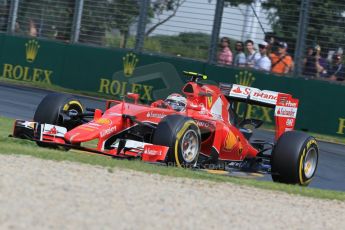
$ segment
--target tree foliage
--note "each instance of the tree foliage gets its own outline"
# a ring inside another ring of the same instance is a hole
[[[307,11],[303,9],[304,11],[309,13],[308,23],[306,33],[307,31],[307,42],[306,46],[311,46],[319,43],[325,53],[329,49],[334,49],[345,42],[345,38],[343,34],[343,30],[345,19],[343,15],[345,8],[345,4],[335,0],[316,0],[314,1],[310,1],[310,7]],[[273,26],[273,31],[280,37],[294,45],[297,38],[299,17],[301,9],[301,0],[284,1],[282,0],[277,1],[275,0],[268,0],[262,4],[265,9],[269,10],[269,19]]]
[[[248,5],[253,3],[254,2],[256,1],[254,0],[225,0],[225,6],[237,6],[241,4]]]
[[[125,48],[130,27],[136,20],[139,14],[139,0],[99,0],[97,1],[85,1],[83,11],[83,17],[81,31],[81,35],[80,40],[83,42],[89,42],[99,44],[103,44],[104,42],[106,32],[111,32],[115,30],[118,30],[121,36],[120,47]]]
[[[189,32],[185,33],[181,33],[178,35],[169,36],[167,35],[157,35],[151,36],[147,43],[145,41],[145,50],[152,52],[156,52],[184,57],[199,59],[203,59],[203,60],[207,59],[209,42],[210,40],[210,35],[203,33],[194,33]],[[188,47],[188,49],[185,48]]]
[[[20,3],[18,13],[18,20],[17,18],[18,25],[17,29],[21,31],[21,33],[29,33],[30,27],[34,26],[37,31],[38,36],[49,37],[59,37],[63,39],[68,39],[71,33],[72,21],[70,18],[73,18],[74,1],[70,1],[38,0],[25,0]]]
[[[171,18],[175,17],[178,10],[186,1],[187,0],[157,0],[152,2],[150,9],[151,14],[148,14],[148,20],[146,21],[150,22],[150,18],[156,17],[159,20],[154,24],[147,30],[145,35],[148,36],[156,29],[161,25],[165,23],[171,19]],[[161,18],[164,13],[169,13],[168,15],[163,18]]]

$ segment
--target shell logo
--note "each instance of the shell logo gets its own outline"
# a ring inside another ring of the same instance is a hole
[[[103,125],[108,125],[112,123],[110,119],[106,118],[101,118],[95,121],[97,122],[95,123]]]
[[[224,147],[225,150],[230,151],[231,151],[237,142],[237,138],[236,137],[232,132],[228,132],[228,134],[225,140]]]

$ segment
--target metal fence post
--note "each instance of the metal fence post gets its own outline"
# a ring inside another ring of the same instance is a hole
[[[143,0],[139,2],[141,3],[140,8],[138,24],[136,38],[135,48],[134,48],[136,52],[141,52],[144,46],[145,33],[146,29],[146,25],[147,19],[148,9],[150,5],[150,0]]]
[[[84,0],[75,0],[75,9],[73,19],[72,29],[71,38],[71,42],[74,43],[78,42],[79,40],[81,24],[81,21],[83,12]]]
[[[306,38],[307,34],[309,16],[310,0],[302,0],[299,18],[298,28],[296,46],[294,56],[295,61],[294,76],[298,77],[302,75],[302,70],[303,66],[302,63],[303,59],[302,58],[304,54]]]
[[[208,63],[211,64],[215,63],[216,61],[216,57],[218,42],[222,21],[224,5],[224,0],[217,0],[215,12],[213,25],[211,38],[209,50],[208,59]]]
[[[9,33],[14,33],[15,31],[17,16],[19,4],[19,0],[12,0],[11,3],[9,15],[8,25],[7,30]]]

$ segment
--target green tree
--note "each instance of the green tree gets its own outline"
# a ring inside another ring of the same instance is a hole
[[[225,7],[230,6],[237,6],[241,4],[248,5],[253,3],[254,2],[256,1],[254,0],[225,0]],[[208,0],[211,1],[213,0]]]
[[[3,32],[7,30],[8,19],[10,6],[10,0],[2,0],[4,1],[0,1],[0,31],[4,31]]]
[[[151,18],[155,17],[158,21],[149,28],[147,30],[145,34],[145,36],[149,36],[152,32],[160,26],[168,21],[175,16],[179,8],[183,5],[186,0],[157,0],[152,2],[148,16],[148,22],[150,22],[150,18]],[[169,13],[163,19],[162,16],[165,13]]]
[[[125,49],[127,42],[129,32],[131,25],[136,22],[139,15],[139,11],[140,7],[139,2],[138,0],[114,0],[110,2],[108,7],[109,11],[109,16],[108,20],[107,27],[108,30],[117,29],[120,31],[121,39],[120,47]]]
[[[121,47],[125,47],[126,41],[130,27],[136,20],[139,14],[139,0],[99,0],[95,1],[89,0],[84,0],[84,5],[81,25],[80,38],[80,42],[94,43],[95,44],[103,45],[106,32],[112,31],[116,29],[120,32],[121,38]],[[38,32],[38,36],[63,39],[64,40],[69,40],[71,36],[72,25],[75,7],[75,0],[22,0],[19,5],[18,20],[22,33],[27,34],[29,33],[30,27],[35,26]]]
[[[30,27],[35,27],[38,36],[55,38],[59,38],[69,40],[71,32],[72,22],[74,7],[74,1],[70,1],[66,0],[62,1],[48,0],[24,0],[20,2],[18,13],[18,20],[17,18],[18,25],[22,33],[29,33]]]
[[[345,44],[345,38],[343,34],[343,27],[345,20],[343,14],[345,10],[345,4],[335,0],[316,0],[310,2],[309,17],[309,21],[307,29],[307,46],[314,45],[317,43],[321,45],[321,47],[334,49],[338,47],[339,44]],[[268,0],[262,4],[265,9],[269,10],[269,17],[274,33],[287,41],[293,46],[297,38],[299,16],[301,9],[301,0],[284,1],[282,0]],[[324,48],[323,51],[327,51]]]
[[[104,43],[103,39],[108,28],[107,25],[107,15],[108,17],[107,7],[108,1],[104,0],[100,0],[94,1],[85,0],[84,3],[82,18],[80,32],[79,41],[85,43],[91,43],[101,45]]]

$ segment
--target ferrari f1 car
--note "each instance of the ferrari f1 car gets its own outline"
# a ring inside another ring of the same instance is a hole
[[[190,79],[181,90],[185,96],[174,94],[165,101],[159,100],[149,105],[139,104],[139,95],[129,93],[124,100],[107,100],[105,112],[98,109],[84,108],[80,101],[70,95],[55,93],[49,94],[41,101],[35,113],[33,121],[15,120],[13,137],[24,138],[36,141],[39,146],[46,147],[52,147],[61,146],[66,149],[78,149],[119,158],[138,158],[144,161],[175,165],[179,167],[206,168],[210,167],[231,170],[242,170],[252,172],[271,173],[273,181],[292,184],[308,185],[316,172],[318,161],[318,146],[315,139],[303,132],[293,131],[295,123],[299,101],[288,94],[254,88],[236,84],[219,83],[219,86],[202,83],[206,76],[196,73],[184,72]],[[274,108],[274,113],[276,126],[274,142],[259,140],[251,138],[253,130],[261,125],[264,121],[253,119],[240,119],[236,113],[236,107],[240,103],[251,104]],[[97,145],[93,148],[83,145],[93,140],[97,140]],[[182,100],[171,100],[182,97]]]

